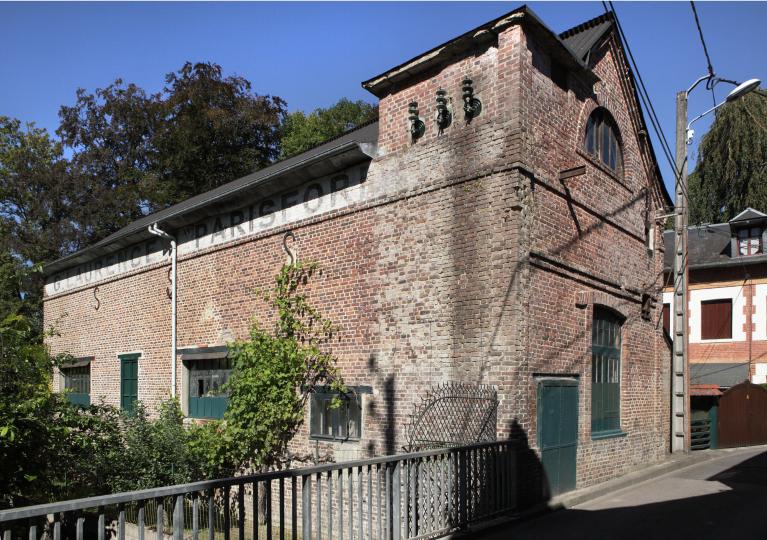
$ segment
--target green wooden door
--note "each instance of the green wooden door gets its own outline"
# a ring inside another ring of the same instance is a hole
[[[570,379],[553,379],[540,381],[538,388],[538,439],[542,463],[552,496],[574,489],[576,482],[576,462],[578,427],[578,388],[577,381]]]
[[[132,355],[130,356],[124,356],[120,357],[121,365],[121,389],[120,393],[121,399],[121,409],[127,412],[133,412],[135,403],[138,399],[138,355]]]

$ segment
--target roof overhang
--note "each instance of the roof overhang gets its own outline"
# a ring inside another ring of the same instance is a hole
[[[337,173],[357,164],[370,161],[376,153],[377,145],[372,142],[350,141],[317,153],[312,152],[306,159],[289,160],[289,164],[283,166],[279,163],[209,192],[195,197],[152,215],[142,218],[95,244],[44,266],[43,273],[48,276],[60,271],[115,252],[129,246],[153,237],[146,228],[156,222],[162,227],[174,230],[231,210],[242,208],[244,199],[257,200],[301,185],[310,180]]]
[[[586,73],[596,81],[596,76],[588,68],[581,58],[571,49],[527,6],[525,5],[457,37],[362,83],[363,87],[380,99],[394,90],[401,87],[422,74],[437,67],[451,63],[454,59],[491,45],[502,31],[514,25],[527,24],[550,45],[554,56],[560,61]]]

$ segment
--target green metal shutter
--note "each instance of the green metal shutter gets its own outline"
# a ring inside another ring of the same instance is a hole
[[[135,403],[138,399],[138,361],[139,355],[120,356],[121,366],[121,409],[126,412],[131,413],[134,411]]]

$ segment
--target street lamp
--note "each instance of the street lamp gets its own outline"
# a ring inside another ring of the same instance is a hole
[[[691,129],[693,123],[726,103],[731,102],[756,89],[761,81],[757,79],[751,79],[741,84],[734,83],[715,78],[713,72],[696,80],[688,90],[677,93],[676,150],[676,191],[675,219],[674,268],[674,311],[672,365],[672,393],[671,446],[672,453],[687,452],[690,446],[689,416],[688,341],[688,296],[687,292],[688,274],[687,246],[688,242],[687,159],[687,147],[692,141],[695,132]],[[707,86],[721,81],[736,84],[736,88],[731,91],[725,100],[699,115],[687,124],[687,99],[691,91],[703,81],[707,81]]]

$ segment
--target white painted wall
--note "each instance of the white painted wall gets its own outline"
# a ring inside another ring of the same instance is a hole
[[[746,340],[746,334],[744,330],[745,318],[744,308],[746,304],[746,299],[742,292],[743,286],[733,286],[704,289],[689,290],[689,307],[690,343],[729,342],[740,342]],[[732,299],[732,339],[706,340],[701,340],[701,301],[727,299]]]
[[[767,383],[767,364],[763,363],[757,363],[754,365],[755,369],[755,373],[752,379],[752,383],[757,384],[762,384]]]
[[[754,327],[753,340],[767,340],[767,284],[758,284],[754,286],[754,293],[753,302],[754,310],[753,319]]]

